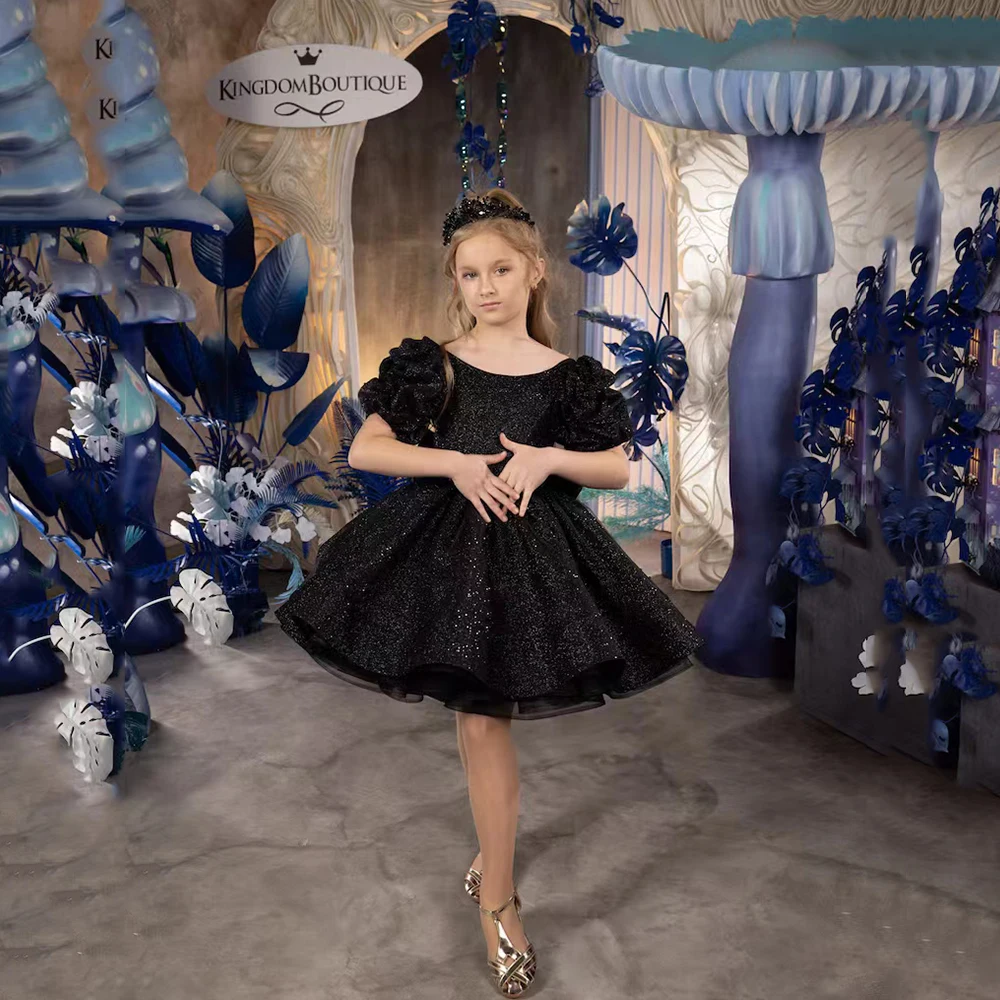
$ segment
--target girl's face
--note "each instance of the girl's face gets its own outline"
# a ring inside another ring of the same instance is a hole
[[[456,252],[456,282],[466,305],[479,325],[499,326],[523,320],[526,315],[529,295],[533,286],[544,273],[544,261],[540,259],[532,263],[494,232],[488,232],[471,237],[460,244]]]

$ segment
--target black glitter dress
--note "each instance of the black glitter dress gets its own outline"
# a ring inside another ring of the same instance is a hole
[[[448,477],[416,477],[352,519],[319,549],[317,570],[276,613],[281,626],[326,669],[344,679],[408,702],[431,696],[454,710],[524,719],[542,718],[590,708],[642,691],[684,670],[702,640],[661,590],[637,566],[578,497],[581,486],[552,475],[531,496],[524,516],[486,522]],[[432,431],[447,389],[440,346],[429,337],[404,339],[380,364],[379,375],[362,386],[358,398],[367,413],[381,413],[400,441],[486,455],[503,450],[498,433],[532,445],[594,451],[627,442],[632,432],[624,397],[609,385],[614,375],[589,356],[565,360],[542,372],[523,375],[492,374],[451,356],[455,384],[448,408]],[[498,475],[504,462],[490,467]]]

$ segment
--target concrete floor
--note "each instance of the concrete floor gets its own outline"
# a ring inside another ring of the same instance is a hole
[[[347,684],[319,669],[271,624],[263,633],[217,650],[192,643],[139,661],[158,725],[117,781],[90,789],[81,782],[51,721],[69,687],[0,701],[0,997],[4,1000],[470,1000],[491,995],[476,910],[460,886],[476,847],[451,712],[433,701],[407,706]],[[521,818],[516,865],[526,930],[539,951],[538,995],[555,1000],[995,1000],[1000,969],[1000,798],[956,788],[948,777],[903,758],[885,758],[798,712],[790,692],[765,681],[725,677],[698,667],[651,691],[591,712],[515,725],[521,770]],[[693,617],[703,596],[683,594],[677,602]]]

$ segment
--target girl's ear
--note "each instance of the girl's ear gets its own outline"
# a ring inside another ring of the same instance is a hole
[[[545,277],[546,267],[546,261],[542,258],[537,258],[535,268],[535,279],[536,283],[541,281]]]

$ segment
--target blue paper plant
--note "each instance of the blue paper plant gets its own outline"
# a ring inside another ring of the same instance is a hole
[[[609,199],[602,194],[590,207],[585,200],[578,205],[568,224],[570,262],[585,272],[608,277],[625,267],[633,275],[658,323],[655,334],[649,332],[641,319],[626,315],[612,315],[602,308],[580,309],[577,315],[625,335],[621,341],[604,342],[619,364],[613,386],[621,391],[627,402],[635,433],[629,447],[631,460],[637,461],[645,456],[663,478],[661,465],[642,450],[659,443],[659,430],[655,423],[675,406],[682,394],[688,377],[688,368],[684,346],[670,331],[669,294],[664,294],[659,311],[653,308],[646,290],[627,260],[637,254],[638,240],[632,220],[624,211],[624,202],[612,208]],[[664,491],[669,492],[669,483],[664,478]]]
[[[621,5],[613,0],[608,0],[607,8],[595,0],[570,0],[569,8],[570,18],[573,24],[570,34],[570,40],[574,51],[578,55],[590,57],[590,75],[586,91],[587,97],[596,97],[601,95],[605,89],[597,67],[596,53],[600,43],[598,37],[599,24],[618,30],[626,23],[624,17],[614,12]]]

